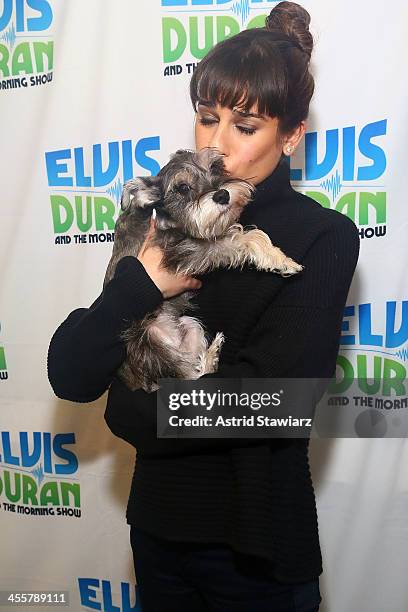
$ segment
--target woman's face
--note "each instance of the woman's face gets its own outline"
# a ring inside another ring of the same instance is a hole
[[[216,147],[224,157],[225,168],[231,173],[232,178],[243,178],[255,185],[271,174],[279,162],[284,145],[290,142],[295,148],[304,131],[303,122],[295,133],[288,138],[279,139],[277,131],[278,119],[265,116],[258,115],[256,107],[251,108],[249,115],[236,107],[232,110],[227,107],[213,106],[208,103],[200,103],[197,107],[197,111],[195,119],[195,135],[196,151],[206,147]]]

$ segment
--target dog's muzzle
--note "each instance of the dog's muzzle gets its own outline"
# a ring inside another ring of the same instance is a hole
[[[213,199],[216,203],[224,205],[228,204],[230,200],[230,196],[229,192],[225,189],[221,189],[214,193],[212,200]]]

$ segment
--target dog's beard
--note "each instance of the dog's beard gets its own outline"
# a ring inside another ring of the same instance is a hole
[[[200,198],[199,202],[191,207],[190,211],[191,215],[187,215],[186,222],[188,232],[195,237],[203,239],[210,239],[222,235],[230,225],[238,217],[240,212],[231,202],[226,205],[217,204],[212,198],[212,194],[206,194]]]
[[[185,219],[186,229],[191,236],[203,239],[212,239],[223,235],[231,225],[235,223],[239,218],[243,209],[248,202],[251,195],[251,188],[245,185],[233,183],[219,187],[229,192],[230,200],[227,204],[217,204],[213,199],[214,192],[206,194],[199,199],[198,205],[192,205]]]

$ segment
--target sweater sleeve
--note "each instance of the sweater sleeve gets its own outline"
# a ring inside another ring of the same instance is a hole
[[[266,377],[331,378],[335,372],[344,308],[359,254],[359,237],[357,227],[346,217],[344,222],[340,221],[330,230],[319,237],[306,255],[303,262],[308,274],[298,278],[292,277],[276,298],[267,308],[253,330],[245,346],[237,353],[235,363],[223,363],[221,353],[218,371],[212,374],[207,374],[200,378],[261,378]],[[112,432],[137,448],[138,457],[154,458],[158,457],[222,451],[230,448],[257,445],[266,441],[261,439],[229,438],[157,438],[156,392],[148,394],[140,390],[120,398],[116,397],[117,388],[112,388],[104,418]]]
[[[89,308],[79,308],[71,312],[55,331],[50,342],[47,359],[48,378],[52,388],[57,397],[77,402],[90,402],[95,400],[107,390],[117,370],[125,358],[125,345],[119,338],[119,334],[128,327],[131,321],[140,319],[161,304],[164,299],[161,292],[146,271],[143,265],[136,257],[126,256],[119,261],[116,267],[114,276]]]

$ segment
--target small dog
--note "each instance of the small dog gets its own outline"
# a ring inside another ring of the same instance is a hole
[[[178,149],[156,176],[135,178],[124,185],[121,201],[121,211],[116,223],[113,249],[104,280],[104,286],[112,279],[118,260],[127,255],[137,256],[148,232],[152,211],[156,209],[156,230],[151,243],[164,251],[162,265],[176,273],[188,275],[201,274],[222,266],[242,268],[244,264],[254,264],[258,270],[276,272],[284,276],[295,274],[303,268],[272,244],[267,234],[258,229],[245,230],[237,221],[255,191],[255,186],[245,180],[230,178],[225,169],[222,156],[216,149],[208,147],[197,151]],[[194,291],[187,291],[164,301],[162,305],[141,320],[135,321],[120,335],[127,347],[127,356],[117,373],[130,390],[142,387],[147,393],[158,389],[157,379],[164,378],[196,379],[205,374],[216,371],[220,350],[225,337],[219,331],[209,346],[201,323],[196,317],[182,315],[188,308],[194,310],[190,301]]]

